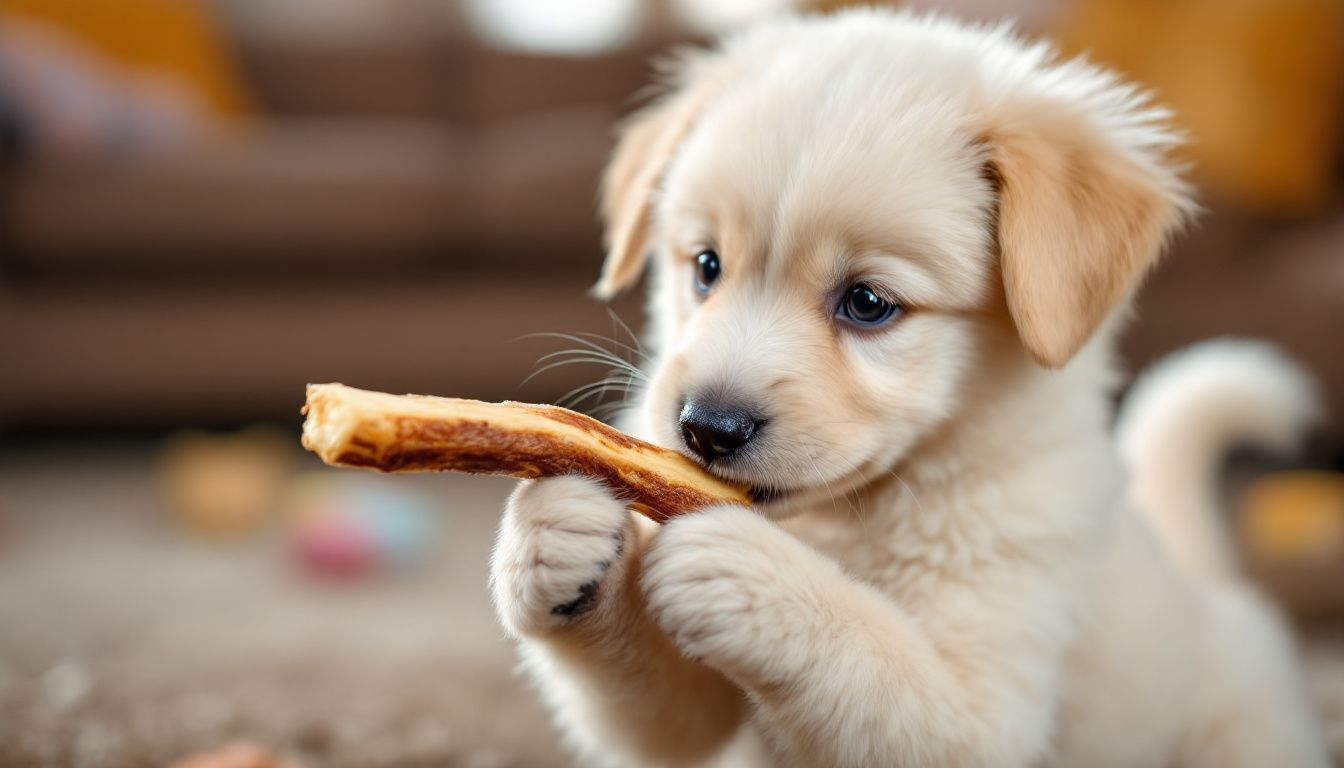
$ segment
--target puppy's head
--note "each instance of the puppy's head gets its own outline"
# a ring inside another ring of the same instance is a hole
[[[886,474],[914,445],[958,414],[966,382],[1014,361],[1047,368],[1064,368],[1126,299],[1188,207],[1184,186],[1163,159],[1173,136],[1138,94],[1083,63],[1052,63],[1048,49],[1020,44],[1009,35],[879,10],[777,22],[681,61],[667,94],[628,123],[604,181],[609,253],[596,292],[607,297],[632,283],[653,259],[653,337],[659,358],[641,407],[642,427],[654,439],[696,455],[718,473],[752,484],[774,502],[761,507],[774,515]]]

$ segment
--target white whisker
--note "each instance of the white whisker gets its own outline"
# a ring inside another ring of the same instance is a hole
[[[621,358],[608,354],[602,354],[584,349],[564,349],[544,355],[537,359],[538,364],[550,360],[567,356],[579,360],[594,362],[603,362],[627,370],[640,371],[635,365]]]
[[[575,407],[586,400],[613,391],[620,391],[626,380],[614,374],[598,381],[579,386],[557,400],[557,404],[567,407]]]
[[[901,477],[896,473],[894,469],[889,469],[888,473],[902,485],[923,515],[924,509],[921,502],[911,486]]]
[[[637,354],[642,358],[648,362],[652,358],[647,354],[639,337],[630,327],[627,323],[620,318],[609,306],[606,311],[610,317],[626,335],[631,341]]]
[[[549,352],[540,356],[535,363],[536,369],[527,376],[519,386],[524,385],[543,373],[569,365],[593,365],[606,367],[610,371],[604,378],[578,386],[556,399],[557,405],[577,409],[588,402],[595,417],[598,412],[613,414],[627,406],[633,394],[648,383],[649,374],[626,356],[648,359],[642,349],[616,339],[589,332],[569,333],[542,332],[527,335],[519,338],[550,338],[568,341],[579,346]],[[626,325],[620,323],[626,333],[631,333]],[[619,395],[613,400],[607,399],[613,394]],[[632,333],[631,338],[638,344]],[[614,315],[613,320],[620,322]]]

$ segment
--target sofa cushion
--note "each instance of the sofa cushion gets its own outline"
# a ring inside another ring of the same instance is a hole
[[[5,237],[21,267],[30,271],[88,276],[107,271],[162,267],[175,274],[299,266],[383,265],[433,252],[463,228],[467,161],[461,138],[435,123],[346,121],[269,121],[241,129],[226,138],[178,151],[96,162],[33,161],[14,169],[6,191],[9,201],[3,222]]]

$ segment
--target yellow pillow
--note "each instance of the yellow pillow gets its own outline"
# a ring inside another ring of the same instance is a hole
[[[1161,102],[1175,110],[1178,122],[1193,139],[1185,151],[1195,164],[1195,177],[1212,197],[1271,214],[1316,213],[1331,201],[1344,111],[1344,7],[1338,0],[1279,0],[1252,2],[1217,0],[1080,0],[1071,4],[1060,29],[1066,47],[1117,68],[1156,91]]]
[[[0,0],[0,24],[5,14],[54,26],[83,41],[108,60],[126,65],[128,69],[153,70],[170,72],[198,89],[205,105],[219,115],[239,115],[250,111],[251,103],[234,61],[222,39],[218,25],[206,2],[195,0]]]

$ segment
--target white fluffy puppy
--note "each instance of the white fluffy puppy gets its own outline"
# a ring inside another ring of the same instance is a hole
[[[756,486],[761,504],[709,508],[659,527],[641,523],[603,486],[573,477],[523,484],[509,501],[492,564],[493,592],[504,626],[520,640],[525,664],[587,764],[690,765],[709,762],[809,766],[1324,766],[1327,758],[1297,681],[1290,640],[1270,610],[1236,577],[1203,516],[1211,482],[1207,458],[1225,446],[1210,421],[1232,416],[1244,436],[1291,439],[1311,413],[1306,385],[1266,350],[1236,349],[1174,364],[1145,390],[1123,441],[1141,475],[1134,491],[1159,525],[1132,510],[1109,426],[1113,332],[1135,286],[1192,205],[1164,153],[1174,142],[1162,113],[1109,74],[994,30],[884,10],[775,21],[677,61],[664,96],[629,122],[607,175],[604,200],[611,249],[597,291],[607,296],[634,282],[651,259],[654,279],[651,381],[623,426],[702,460],[713,472]],[[1225,393],[1210,363],[1261,382]]]

